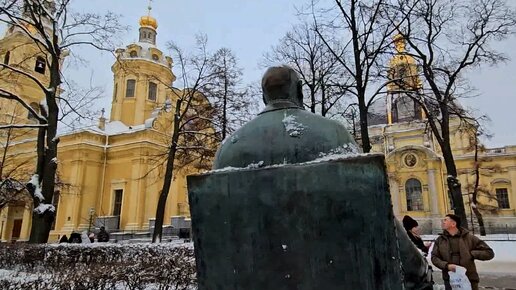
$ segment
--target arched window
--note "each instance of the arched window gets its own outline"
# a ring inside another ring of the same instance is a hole
[[[155,61],[159,61],[159,56],[156,54],[152,54],[152,59]]]
[[[133,50],[133,51],[130,52],[130,57],[135,58],[133,57],[137,57],[137,52]]]
[[[157,84],[153,82],[149,82],[148,93],[148,100],[155,101],[156,101],[157,95]]]
[[[39,113],[39,105],[37,103],[33,102],[29,104],[32,109],[36,112]],[[28,113],[28,119],[31,120],[35,120],[36,118],[34,114],[30,111]]]
[[[36,59],[35,68],[34,70],[39,73],[44,74],[46,69],[46,61],[44,57],[38,56]]]
[[[402,122],[418,120],[422,119],[421,107],[418,103],[414,101],[408,96],[401,95],[396,98],[394,102],[393,111],[393,122]]]
[[[136,80],[132,79],[128,79],[126,85],[126,92],[125,97],[127,98],[131,98],[135,96],[135,90]]]
[[[422,187],[420,181],[414,178],[412,178],[406,181],[405,188],[407,203],[407,211],[424,211],[423,204]]]
[[[4,59],[3,63],[6,65],[8,65],[10,60],[10,51],[7,51],[5,55],[4,54]]]

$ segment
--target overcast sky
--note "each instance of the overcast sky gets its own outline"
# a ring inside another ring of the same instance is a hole
[[[165,50],[165,42],[172,41],[182,47],[192,47],[197,33],[205,33],[208,37],[209,48],[214,49],[228,47],[234,51],[238,59],[240,66],[244,68],[244,78],[247,83],[258,81],[264,72],[257,66],[263,54],[283,36],[297,21],[297,6],[304,1],[288,0],[220,0],[216,1],[202,0],[175,1],[170,0],[153,0],[152,16],[156,18],[159,26],[157,40],[158,46]],[[488,127],[495,137],[484,142],[491,147],[510,145],[516,145],[516,92],[516,39],[514,37],[498,46],[512,59],[506,64],[495,67],[485,67],[469,75],[471,82],[478,90],[479,97],[466,100],[466,106],[475,108],[481,113],[486,114],[492,119]],[[130,32],[120,36],[123,46],[136,41],[138,37],[139,17],[147,14],[148,0],[75,0],[73,6],[74,10],[89,11],[103,13],[109,10],[122,15],[122,23],[131,26]],[[96,85],[104,86],[106,92],[101,105],[109,113],[112,88],[112,73],[110,68],[115,60],[111,54],[88,50],[84,54],[85,59],[89,61],[89,66],[69,71],[71,79],[77,80],[91,80]],[[516,6],[515,0],[508,0]]]

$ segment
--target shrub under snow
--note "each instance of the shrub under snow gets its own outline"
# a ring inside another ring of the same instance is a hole
[[[187,290],[196,288],[195,275],[196,277],[193,248],[186,244],[171,243],[153,244],[121,244],[97,243],[88,245],[80,244],[36,245],[23,244],[5,245],[0,246],[0,270],[0,289],[64,289],[68,290],[93,289],[154,289]]]

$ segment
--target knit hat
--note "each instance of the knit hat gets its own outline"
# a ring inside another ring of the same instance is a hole
[[[415,227],[419,226],[418,225],[418,222],[409,216],[407,215],[405,215],[402,221],[403,225],[403,226],[405,229],[405,230],[409,231]]]

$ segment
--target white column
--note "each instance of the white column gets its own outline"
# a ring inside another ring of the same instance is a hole
[[[390,179],[389,185],[390,183],[390,189],[391,197],[393,208],[393,212],[395,216],[399,216],[400,214],[400,205],[399,194],[399,190],[397,182],[393,179]]]
[[[435,178],[435,169],[428,169],[428,190],[430,205],[430,210],[433,216],[439,216],[438,198],[438,194],[437,189]]]

